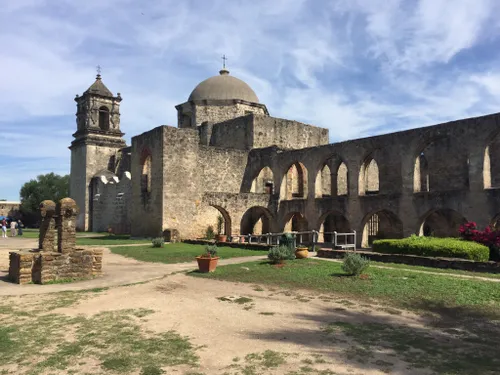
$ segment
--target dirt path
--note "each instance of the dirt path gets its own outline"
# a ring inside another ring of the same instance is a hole
[[[75,291],[96,288],[100,288],[139,283],[161,278],[167,275],[178,272],[191,270],[197,267],[196,262],[172,264],[152,263],[138,261],[134,259],[111,253],[109,249],[104,249],[103,260],[103,276],[92,280],[87,280],[78,282],[61,284],[41,285],[34,284],[22,285],[13,284],[7,281],[8,269],[8,252],[11,250],[0,249],[0,296],[32,294],[44,294],[65,291]],[[219,261],[220,265],[240,263],[261,259],[265,259],[265,256],[251,256],[247,257],[233,258]]]

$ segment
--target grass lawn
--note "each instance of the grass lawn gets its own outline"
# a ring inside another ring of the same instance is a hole
[[[311,259],[287,261],[285,267],[278,269],[266,262],[251,262],[242,264],[217,267],[217,271],[211,274],[189,273],[194,276],[231,281],[237,281],[275,286],[294,289],[309,289],[324,293],[328,292],[364,301],[373,299],[386,302],[398,307],[425,310],[431,310],[440,306],[445,308],[466,307],[479,308],[489,312],[496,312],[500,317],[500,284],[486,281],[456,278],[443,275],[432,275],[407,271],[400,269],[381,269],[372,267],[367,270],[368,279],[364,280],[359,278],[346,276],[341,269],[341,263],[323,261]],[[243,272],[242,267],[249,268]]]
[[[104,246],[109,245],[139,244],[151,244],[151,239],[130,239],[130,235],[111,235],[113,236],[105,235],[90,237],[77,237],[77,245],[100,245]]]
[[[379,266],[394,268],[399,269],[407,269],[415,271],[422,271],[438,273],[463,275],[477,277],[493,278],[500,279],[500,273],[496,273],[476,272],[459,270],[451,269],[445,269],[429,267],[421,266],[415,266],[403,264],[378,262],[372,261],[371,264]]]
[[[21,237],[30,238],[38,238],[39,234],[39,229],[30,228],[26,228],[24,229],[23,230],[23,236]],[[76,235],[77,237],[88,236],[97,236],[95,237],[101,236],[105,236],[108,234],[107,233],[87,232],[77,232]]]
[[[140,261],[167,263],[174,263],[191,262],[195,261],[195,257],[203,253],[206,246],[181,243],[166,244],[163,248],[154,248],[150,245],[121,247],[112,247],[111,250],[113,253],[136,259]],[[222,259],[250,256],[267,255],[267,251],[260,251],[226,247],[219,247],[217,255]]]

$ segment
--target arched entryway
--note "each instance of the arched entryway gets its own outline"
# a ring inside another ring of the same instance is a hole
[[[246,235],[253,234],[257,235],[271,232],[271,224],[273,217],[269,210],[267,208],[258,206],[254,206],[247,210],[243,216],[241,221],[240,230],[240,234]]]
[[[206,205],[199,211],[196,222],[197,237],[211,239],[210,236],[219,234],[228,236],[232,234],[232,223],[231,218],[227,210],[220,206],[216,205]]]
[[[458,232],[461,225],[468,221],[458,212],[452,209],[438,209],[436,210],[432,210],[424,215],[417,233],[421,236],[444,237],[458,237],[459,232]]]
[[[351,226],[348,220],[340,212],[336,211],[330,211],[322,216],[319,220],[319,235],[318,242],[323,243],[331,243],[333,239],[333,232],[344,233],[352,232]]]
[[[363,223],[363,232],[362,236],[361,247],[368,248],[372,245],[374,240],[380,239],[403,238],[403,225],[400,219],[393,212],[386,210],[381,210],[366,216]]]

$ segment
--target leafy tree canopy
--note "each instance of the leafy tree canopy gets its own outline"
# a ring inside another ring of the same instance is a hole
[[[69,195],[69,175],[62,176],[52,173],[47,174],[37,176],[37,178],[25,183],[20,190],[21,204],[20,210],[25,224],[30,225],[37,223],[40,219],[39,212],[39,205],[44,200],[52,200],[57,203],[61,199]]]

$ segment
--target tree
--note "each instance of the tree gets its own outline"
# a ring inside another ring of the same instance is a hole
[[[61,199],[69,195],[69,175],[62,176],[52,173],[40,175],[35,179],[33,179],[23,185],[20,191],[21,203],[20,210],[25,225],[33,225],[39,223],[40,219],[39,206],[43,200],[52,200],[57,203]]]

